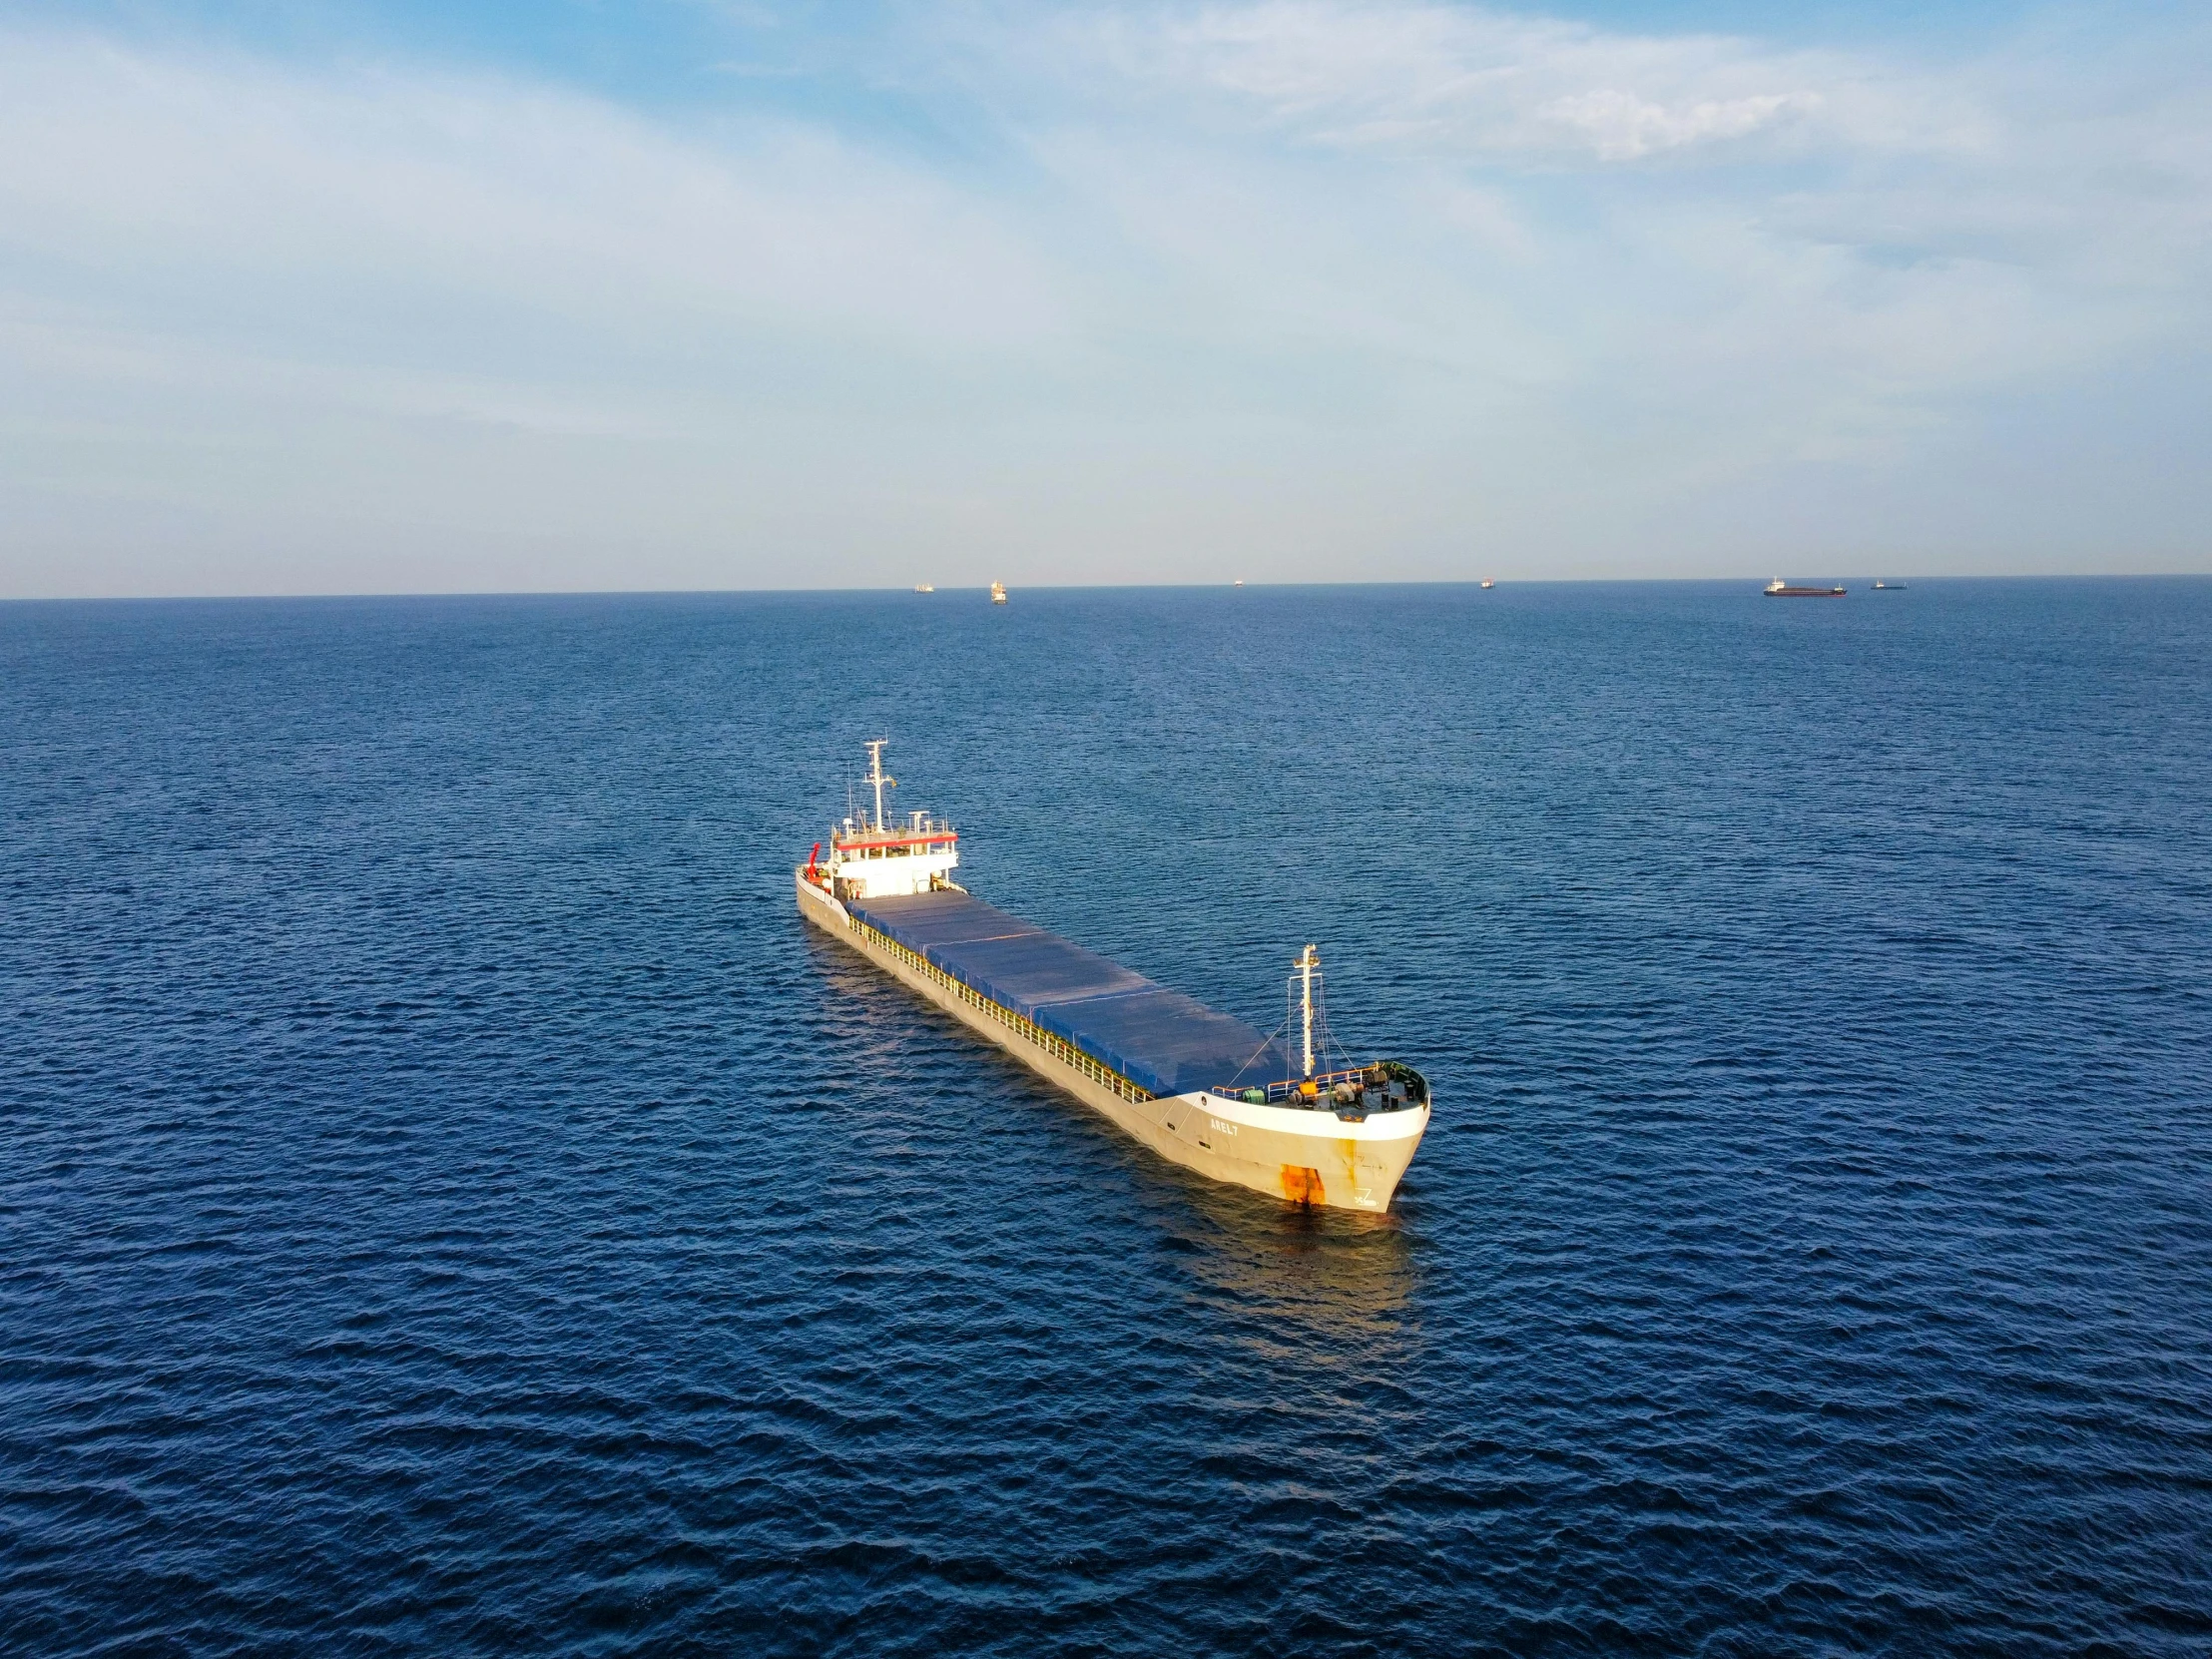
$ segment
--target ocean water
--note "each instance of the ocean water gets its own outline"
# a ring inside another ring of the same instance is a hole
[[[1929,582],[1826,604],[1764,601],[1753,584],[1294,590],[976,593],[13,605],[0,618],[0,1648],[12,1653],[2205,1654],[2212,1617],[2212,581]],[[789,871],[837,813],[867,737],[888,736],[899,805],[953,815],[976,891],[1268,1028],[1296,947],[1320,943],[1336,1030],[1429,1073],[1439,1112],[1390,1217],[1306,1213],[1169,1168],[799,921]]]

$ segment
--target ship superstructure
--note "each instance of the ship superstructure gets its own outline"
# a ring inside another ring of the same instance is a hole
[[[885,791],[896,788],[896,781],[883,773],[880,756],[888,740],[868,741],[869,771],[862,784],[871,791],[874,809],[872,819],[863,811],[852,813],[830,829],[829,859],[822,860],[822,843],[816,843],[801,878],[816,883],[839,901],[873,899],[958,888],[949,879],[958,862],[957,833],[951,825],[922,812],[907,814],[903,823],[893,823],[885,814]]]
[[[951,878],[959,862],[956,830],[925,813],[887,815],[881,739],[868,744],[873,817],[857,809],[832,828],[827,860],[820,842],[795,875],[800,909],[811,920],[1163,1155],[1207,1175],[1302,1204],[1385,1210],[1427,1126],[1431,1107],[1426,1080],[1410,1066],[1382,1059],[1356,1064],[1330,1037],[1322,1006],[1319,952],[1309,944],[1293,966],[1286,1024],[1271,1036],[974,897]]]

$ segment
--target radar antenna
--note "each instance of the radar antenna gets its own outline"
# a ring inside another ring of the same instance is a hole
[[[885,827],[883,792],[886,787],[895,787],[896,780],[883,775],[880,763],[881,751],[887,744],[887,739],[867,740],[864,744],[870,755],[870,773],[865,781],[873,787],[875,808],[874,829],[878,833],[883,832]]]

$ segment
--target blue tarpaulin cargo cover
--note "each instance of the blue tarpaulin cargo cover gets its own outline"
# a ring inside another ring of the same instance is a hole
[[[1186,995],[1148,983],[1135,992],[1053,1004],[1032,1018],[1158,1096],[1263,1084],[1292,1076],[1292,1063],[1274,1042],[1251,1026],[1202,1005]]]
[[[934,892],[853,902],[847,906],[858,918],[918,953],[950,975],[1048,1030],[1157,1095],[1266,1083],[1295,1075],[1290,1055],[1264,1033],[961,892]]]
[[[1024,1016],[1036,1021],[1047,1005],[1153,988],[1144,977],[1044,931],[1004,937],[931,945],[923,954],[941,968]]]
[[[847,907],[874,926],[917,951],[925,952],[930,945],[1037,933],[1043,930],[961,892],[940,891],[906,896],[885,897],[850,903]]]

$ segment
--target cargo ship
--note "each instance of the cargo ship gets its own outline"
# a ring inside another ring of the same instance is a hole
[[[1285,1023],[1270,1035],[976,898],[955,881],[959,834],[950,823],[923,812],[887,817],[881,755],[887,739],[867,743],[873,814],[855,808],[794,872],[802,915],[1160,1155],[1203,1175],[1300,1205],[1385,1212],[1430,1120],[1430,1089],[1419,1071],[1392,1059],[1352,1064],[1327,1031],[1318,949],[1308,944],[1293,964]]]
[[[1845,596],[1848,590],[1842,585],[1828,587],[1787,585],[1781,578],[1776,578],[1763,592],[1769,597],[1782,597],[1821,598]]]

